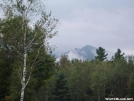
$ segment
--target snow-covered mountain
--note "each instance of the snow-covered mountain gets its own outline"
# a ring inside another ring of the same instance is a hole
[[[69,59],[70,60],[74,59],[85,60],[87,59],[90,60],[94,59],[96,55],[96,49],[98,49],[94,47],[89,45],[87,45],[85,46],[80,49],[76,48],[69,51],[63,54],[63,55],[67,55]],[[108,59],[112,59],[111,58],[114,54],[111,52],[106,51],[107,55],[108,54],[107,58],[108,56]],[[60,60],[60,57],[59,57],[55,60],[58,61]]]

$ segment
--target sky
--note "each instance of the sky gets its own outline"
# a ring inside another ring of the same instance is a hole
[[[75,48],[81,48],[85,46],[85,45],[89,45],[93,46],[97,48],[102,47],[106,50],[115,53],[119,47],[124,53],[131,55],[134,54],[134,0],[42,0],[43,3],[44,1],[46,13],[47,12],[51,11],[53,17],[59,19],[59,23],[55,31],[58,31],[58,35],[52,38],[49,42],[51,46],[55,46],[57,47],[53,53],[57,53],[61,54]],[[0,0],[1,3],[2,0]]]
[[[54,45],[57,47],[55,51],[56,52],[63,53],[71,49],[76,48],[81,48],[86,45],[90,45],[96,47],[96,48],[101,47],[102,47],[108,51],[112,52],[116,52],[119,47],[124,53],[129,54],[129,55],[134,54],[134,0],[46,0],[44,1],[43,1],[46,7],[45,8],[47,12],[50,11],[52,12],[52,16],[59,19],[60,24],[58,26],[56,30],[58,30],[58,35],[54,37],[54,38],[50,40],[50,45]]]

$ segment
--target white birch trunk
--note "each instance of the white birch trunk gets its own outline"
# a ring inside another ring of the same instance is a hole
[[[26,83],[25,85],[26,72],[26,52],[24,55],[24,63],[23,74],[22,81],[21,86],[22,84],[21,93],[20,101],[23,101],[24,99],[24,94]]]
[[[24,99],[24,93],[26,85],[26,68],[27,62],[26,64],[27,54],[26,41],[26,34],[25,29],[23,24],[23,27],[22,28],[24,31],[24,40],[23,44],[24,50],[24,54],[23,59],[24,57],[23,64],[24,62],[23,67],[23,74],[21,80],[22,78],[21,83],[22,87],[21,90],[21,94],[20,101],[23,101]],[[23,23],[24,24],[24,20],[25,16],[23,16]]]
[[[24,89],[26,88],[22,87],[21,92],[21,96],[20,101],[23,101],[24,99]]]

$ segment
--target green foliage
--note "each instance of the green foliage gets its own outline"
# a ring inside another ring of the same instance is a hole
[[[129,82],[129,87],[128,85],[129,89],[129,93],[130,97],[134,97],[134,72],[133,72],[130,77]]]
[[[0,49],[0,99],[1,101],[5,101],[5,96],[9,96],[10,94],[10,80],[11,82],[10,78],[12,70],[12,67],[11,66],[14,61],[14,59],[9,55],[12,55],[8,53],[10,53],[7,49],[3,49],[2,45],[3,43],[2,41]]]
[[[70,62],[68,58],[68,56],[64,55],[62,56],[61,57],[59,63],[60,68],[66,68],[66,70],[69,66]]]
[[[9,96],[10,92],[9,94],[10,86],[10,79],[9,79],[11,74],[11,70],[10,65],[8,62],[10,60],[6,60],[2,58],[0,58],[0,101],[4,101],[5,96]]]
[[[67,86],[67,81],[65,75],[66,74],[61,73],[57,75],[55,86],[53,93],[53,96],[52,100],[55,101],[68,101],[69,99],[69,90]]]
[[[36,101],[35,99],[41,100],[43,98],[40,95],[41,92],[45,93],[44,90],[45,90],[45,86],[44,86],[46,82],[44,81],[46,80],[51,77],[51,76],[54,72],[55,63],[54,65],[55,58],[50,55],[43,53],[38,57],[38,61],[39,60],[35,66],[35,68],[33,68],[32,76],[28,86],[27,87],[26,91],[25,92],[25,101]],[[18,73],[18,69],[17,65],[13,65],[14,69],[12,73],[10,84],[10,93],[11,93],[10,95],[13,100],[18,101],[20,96],[20,86],[21,88],[20,82],[20,78]]]
[[[133,60],[132,56],[129,60],[129,62],[125,60],[121,60],[123,59],[117,61],[117,60],[112,62],[108,61],[104,61],[94,60],[93,62],[91,61],[82,61],[75,59],[74,59],[72,63],[70,62],[69,64],[62,66],[63,68],[59,68],[58,72],[57,69],[55,72],[59,74],[62,73],[67,77],[66,80],[67,80],[64,86],[68,85],[67,86],[69,90],[70,100],[68,101],[89,101],[89,100],[93,101],[97,100],[104,101],[105,98],[108,97],[123,97],[128,96],[128,84],[130,83],[129,79],[131,74],[130,71],[132,72],[133,69],[131,68],[134,68]],[[49,94],[49,98],[54,97],[53,93],[51,91],[54,91],[57,86],[55,85],[53,85],[51,89],[47,89],[47,92],[50,92]],[[51,84],[52,82],[55,84],[57,79],[51,79]],[[55,75],[53,75],[53,78],[58,77]],[[68,69],[64,68],[65,66],[69,67]],[[54,101],[51,99],[47,100],[50,101]],[[59,65],[58,65],[59,67],[61,66]]]
[[[117,59],[114,63],[114,67],[112,73],[113,73],[111,77],[112,85],[113,89],[112,87],[114,94],[115,95],[121,97],[124,95],[126,95],[127,91],[127,89],[123,89],[127,87],[127,84],[129,76],[125,74],[127,74],[127,69],[128,71],[127,66],[127,62],[123,60],[118,60],[117,62]]]
[[[90,72],[91,67],[90,66],[90,62],[86,61],[82,62],[76,59],[75,59],[70,67],[68,72],[69,74],[68,79],[68,83],[70,90],[71,97],[71,101],[80,101],[91,100],[92,98],[91,99],[92,92],[90,88],[91,79]]]
[[[41,53],[37,60],[39,60],[35,66],[33,70],[32,77],[26,90],[25,95],[25,101],[34,101],[38,100],[53,101],[61,101],[59,100],[66,101],[93,101],[97,100],[104,101],[104,98],[111,97],[121,97],[121,98],[125,97],[129,95],[129,97],[133,97],[133,75],[134,67],[133,56],[129,56],[129,57],[128,61],[121,59],[112,62],[95,60],[93,62],[89,61],[82,61],[75,59],[71,64],[67,58],[63,58],[64,62],[60,62],[60,65],[57,65],[55,69],[54,66],[55,68],[55,62],[54,64],[55,59],[50,55],[46,54],[42,48]],[[3,90],[3,97],[9,95],[11,96],[9,97],[15,101],[19,101],[20,91],[20,82],[18,73],[17,64],[13,64],[10,66],[15,68],[12,68],[12,73],[9,81],[8,81],[9,77],[6,81],[7,83],[7,80],[10,84],[5,86],[9,89],[10,89],[10,93],[8,89],[6,94]],[[6,69],[3,69],[0,72],[4,73],[4,70],[6,71]],[[33,56],[29,54],[29,58]],[[4,63],[5,59],[4,62],[2,59],[1,63]],[[4,83],[5,82],[2,82],[2,88]],[[0,75],[4,75],[6,74],[2,74]]]
[[[98,55],[94,58],[99,60],[102,61],[106,59],[108,54],[105,53],[105,49],[102,48],[102,47],[98,47],[100,48],[96,49],[96,54]]]

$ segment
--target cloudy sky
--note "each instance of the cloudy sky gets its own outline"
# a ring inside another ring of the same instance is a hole
[[[55,51],[57,53],[61,53],[61,54],[74,48],[81,48],[86,45],[90,45],[95,47],[97,48],[101,46],[102,47],[111,52],[116,52],[119,47],[124,53],[129,54],[134,54],[134,0],[42,0],[44,3],[46,7],[45,8],[47,12],[51,11],[52,12],[52,16],[59,19],[60,23],[57,28],[58,32],[59,32],[57,37],[56,35],[53,39],[50,40],[50,45],[54,45],[57,47]],[[2,0],[0,0],[1,3]]]
[[[52,11],[52,15],[60,20],[60,23],[57,30],[59,31],[58,36],[54,37],[50,42],[51,45],[55,45],[57,47],[56,51],[59,52],[65,52],[71,49],[76,48],[80,48],[86,45],[91,45],[98,48],[100,46],[111,52],[116,52],[118,47],[119,48],[124,52],[127,54],[134,54],[134,0],[45,0],[44,2],[46,6],[46,10],[48,11]]]

